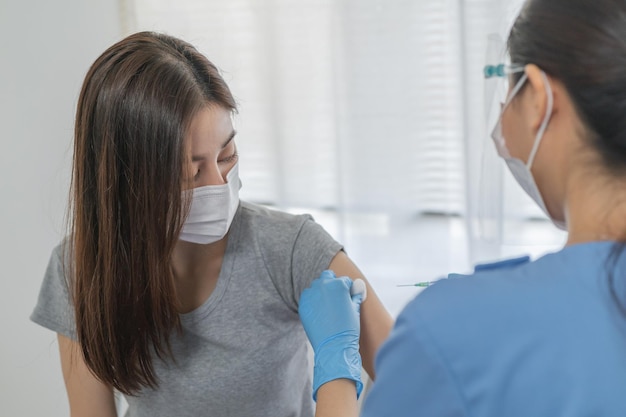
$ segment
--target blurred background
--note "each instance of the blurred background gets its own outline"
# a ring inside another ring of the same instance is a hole
[[[420,289],[397,285],[437,279],[451,272],[470,272],[474,263],[527,254],[536,257],[560,247],[565,239],[522,192],[493,151],[486,120],[492,113],[486,104],[483,78],[488,34],[497,33],[504,37],[522,3],[518,0],[105,0],[14,1],[0,0],[0,116],[1,124],[0,181],[2,200],[0,207],[2,278],[0,282],[0,401],[3,415],[69,415],[54,334],[28,321],[51,250],[64,235],[71,160],[73,120],[79,90],[89,65],[109,46],[132,32],[151,29],[188,40],[219,67],[240,105],[235,122],[240,157],[241,199],[296,213],[310,213],[340,242],[368,279],[394,317]]]

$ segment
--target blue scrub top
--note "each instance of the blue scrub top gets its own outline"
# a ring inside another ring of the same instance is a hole
[[[362,417],[441,416],[553,417],[602,416],[626,417],[626,318],[612,294],[612,290],[626,309],[626,253],[615,257],[614,242],[594,242],[570,246],[556,253],[547,255],[535,261],[507,262],[483,266],[472,275],[442,280],[428,288],[407,305],[399,317],[389,338],[381,348],[375,362],[377,379],[364,403]]]

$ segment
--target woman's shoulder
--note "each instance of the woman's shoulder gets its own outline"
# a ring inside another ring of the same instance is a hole
[[[70,264],[69,262],[71,255],[70,240],[69,236],[64,236],[52,249],[50,255],[50,263],[64,268],[68,268]]]
[[[239,242],[253,242],[265,252],[274,254],[278,257],[284,258],[286,250],[297,254],[299,250],[307,252],[321,253],[327,251],[337,251],[341,248],[321,225],[316,222],[310,214],[294,214],[255,204],[241,202],[236,221],[235,233]]]
[[[240,208],[240,214],[242,219],[247,223],[252,225],[257,228],[269,228],[272,230],[284,231],[290,229],[299,229],[305,222],[314,220],[312,216],[308,214],[293,214],[270,207],[242,201]]]

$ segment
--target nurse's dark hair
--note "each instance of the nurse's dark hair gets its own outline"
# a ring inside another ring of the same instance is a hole
[[[170,333],[181,330],[171,259],[189,202],[183,201],[184,169],[186,162],[186,133],[194,115],[205,106],[218,106],[233,112],[237,110],[235,100],[217,68],[190,44],[171,36],[149,32],[141,32],[129,36],[110,47],[94,62],[86,75],[78,101],[75,125],[73,165],[69,217],[69,260],[68,280],[74,307],[77,341],[86,364],[96,378],[124,394],[133,395],[145,387],[156,388],[159,382],[154,369],[154,360],[172,357]]]
[[[626,0],[528,0],[514,24],[507,41],[512,63],[524,65],[532,63],[564,84],[586,129],[586,137],[600,153],[609,168],[617,174],[626,173]]]
[[[563,83],[585,128],[584,137],[598,152],[607,170],[613,175],[623,177],[626,173],[626,0],[528,0],[513,26],[508,41],[508,46],[512,63],[524,65],[532,63]],[[613,284],[615,277],[611,272],[610,277],[613,296],[622,312],[626,314],[626,306],[620,303]],[[615,246],[611,263],[619,258],[624,251],[624,243]]]

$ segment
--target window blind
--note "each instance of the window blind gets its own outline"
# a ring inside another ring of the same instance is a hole
[[[135,0],[132,4],[136,30],[158,30],[178,36],[192,43],[221,69],[240,105],[240,114],[236,117],[237,141],[241,156],[242,198],[281,207],[303,207],[392,212],[396,211],[450,213],[463,213],[465,205],[465,190],[459,13],[459,2],[455,0],[427,1],[395,0],[302,0],[295,2],[284,0],[180,0],[175,3],[161,0]]]
[[[485,120],[483,70],[489,33],[499,33],[503,39],[524,0],[222,0],[126,0],[125,17],[129,30],[154,30],[168,33],[191,42],[219,67],[239,103],[240,114],[235,118],[243,199],[291,211],[335,212],[339,240],[351,215],[372,214],[376,219],[402,214],[426,214],[459,215],[466,220],[470,262],[502,257],[502,246],[523,236],[525,244],[534,245],[533,234],[523,233],[524,221],[546,217],[519,187],[495,152]],[[369,221],[363,223],[363,230],[374,227]]]

